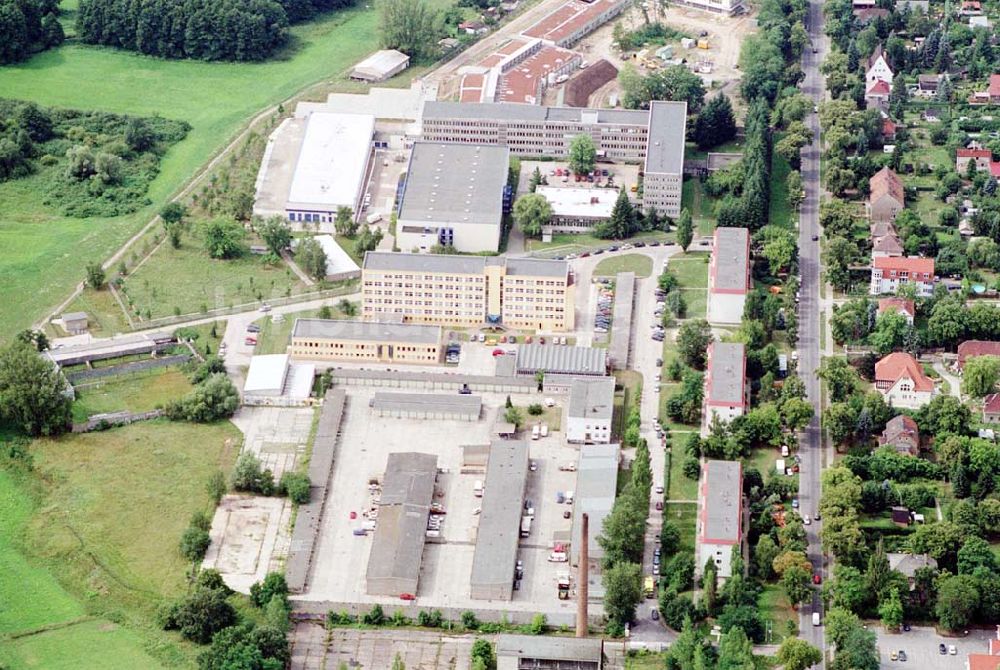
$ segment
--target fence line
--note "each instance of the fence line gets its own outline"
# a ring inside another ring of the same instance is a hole
[[[103,378],[128,374],[165,367],[184,364],[190,360],[191,354],[180,354],[131,362],[104,368],[96,368],[65,373],[68,381],[72,384],[79,386],[90,380],[95,380]]]
[[[80,433],[91,432],[97,430],[103,430],[115,426],[127,425],[135,422],[149,420],[161,417],[165,415],[165,411],[161,409],[157,409],[149,411],[137,413],[121,412],[110,414],[100,414],[89,417],[86,422],[74,423],[72,427],[72,433]]]

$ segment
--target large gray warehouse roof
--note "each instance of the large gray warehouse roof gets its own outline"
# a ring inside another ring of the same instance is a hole
[[[718,289],[747,290],[747,284],[749,253],[749,231],[745,228],[721,227],[716,229],[713,252],[715,276],[714,274],[713,290]]]
[[[396,410],[408,412],[431,411],[440,411],[454,414],[458,413],[478,416],[482,407],[482,400],[480,396],[452,394],[403,393],[383,392],[379,391],[375,393],[371,401],[371,407],[376,410]]]
[[[505,146],[498,146],[417,142],[413,146],[398,218],[410,222],[443,222],[498,225],[503,213],[503,191],[507,180],[510,149]]]
[[[512,582],[519,538],[523,499],[528,469],[528,444],[522,440],[503,440],[492,442],[489,456],[471,575],[471,582],[474,589],[477,584],[487,586]]]
[[[598,558],[604,554],[597,540],[602,533],[603,522],[612,509],[615,500],[620,449],[618,444],[582,445],[579,456],[573,514],[571,552],[576,562],[581,544],[581,534],[582,514],[586,512],[589,516],[589,545],[591,558]]]
[[[517,369],[519,374],[531,374],[537,371],[579,375],[606,375],[606,349],[575,346],[557,346],[534,344],[519,345],[517,356]]]
[[[710,345],[709,368],[708,373],[709,377],[708,400],[712,402],[736,404],[742,404],[744,400],[745,370],[745,345],[741,343],[730,343],[714,342]]]
[[[585,115],[591,116],[596,113],[597,123],[613,123],[644,126],[648,124],[648,112],[639,110],[635,111],[627,110],[544,107],[535,105],[514,103],[480,103],[476,104],[442,101],[428,101],[424,103],[423,119],[476,119],[514,121],[546,121],[581,122]]]
[[[370,342],[386,341],[391,342],[436,343],[440,342],[441,332],[440,326],[423,325],[419,324],[389,323],[369,321],[335,320],[300,318],[295,321],[292,333],[292,338],[301,337],[331,339],[354,340]]]
[[[568,409],[568,417],[573,418],[611,419],[613,411],[615,377],[591,377],[589,378],[576,378],[571,381]]]
[[[733,461],[707,460],[705,464],[705,471],[707,498],[702,501],[704,508],[701,512],[704,522],[702,539],[729,542],[737,542],[740,538],[740,530],[742,510],[742,493],[741,466],[739,462]]]
[[[683,171],[684,154],[686,135],[687,102],[653,101],[650,108],[650,123],[645,172],[650,173],[663,173],[680,175]]]
[[[367,580],[418,580],[428,516],[433,496],[437,465],[437,455],[412,452],[389,453],[383,484],[379,512],[366,574]]]

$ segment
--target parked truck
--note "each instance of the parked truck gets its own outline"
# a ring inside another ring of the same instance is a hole
[[[520,528],[520,538],[528,538],[530,534],[533,517],[529,515],[526,515],[522,517]]]

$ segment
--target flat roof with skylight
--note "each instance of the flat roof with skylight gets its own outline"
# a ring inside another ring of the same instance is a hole
[[[508,174],[509,149],[505,146],[446,144],[417,142],[413,147],[398,220],[410,222],[444,222],[497,225],[503,212],[503,193]]]

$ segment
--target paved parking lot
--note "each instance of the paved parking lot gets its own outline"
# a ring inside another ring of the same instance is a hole
[[[988,640],[997,634],[995,630],[971,630],[967,637],[945,637],[938,634],[932,627],[915,627],[910,631],[898,633],[888,633],[882,628],[876,629],[881,660],[881,668],[903,670],[965,670],[968,653],[988,653]],[[954,655],[941,655],[937,646],[941,643],[955,646],[958,653]],[[890,660],[890,653],[901,649],[906,652],[907,662]]]
[[[315,409],[308,408],[253,407],[241,407],[232,420],[244,434],[244,450],[249,450],[261,460],[263,467],[271,469],[277,482],[285,470],[293,470],[297,459],[305,453]]]
[[[361,512],[369,506],[368,480],[382,479],[388,453],[411,450],[437,454],[440,473],[436,485],[444,495],[436,499],[447,509],[440,542],[425,544],[416,604],[426,606],[573,614],[573,602],[557,600],[557,575],[567,569],[567,565],[547,562],[554,533],[569,533],[571,520],[562,517],[571,507],[556,503],[556,492],[575,489],[575,473],[559,471],[559,464],[576,460],[578,449],[564,445],[564,433],[552,431],[547,438],[529,442],[530,458],[539,462],[537,471],[529,472],[527,496],[533,503],[536,515],[529,538],[522,540],[519,556],[524,563],[525,576],[511,603],[471,600],[469,584],[478,517],[475,512],[483,500],[473,495],[474,481],[484,479],[484,474],[461,474],[461,444],[488,444],[493,423],[504,407],[506,394],[483,394],[484,416],[477,422],[383,418],[373,421],[368,404],[374,389],[348,386],[347,412],[342,427],[342,440],[334,468],[332,489],[336,498],[329,500],[318,542],[309,590],[302,599],[322,601],[399,604],[397,599],[365,594],[365,576],[373,535],[353,536],[353,529],[360,525]],[[511,395],[513,403],[523,406],[540,400],[536,395]],[[358,519],[350,520],[350,512],[356,512]]]

